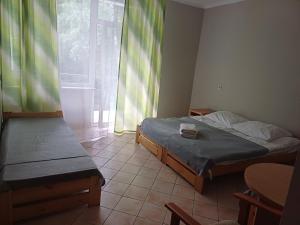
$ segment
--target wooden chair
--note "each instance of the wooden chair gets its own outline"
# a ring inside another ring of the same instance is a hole
[[[251,210],[249,209],[252,207],[258,208],[266,211],[274,215],[275,216],[280,218],[282,215],[282,210],[277,209],[263,203],[259,201],[255,198],[251,196],[247,195],[243,193],[235,193],[234,196],[240,200],[240,209],[238,219],[238,221],[229,221],[229,220],[216,223],[213,225],[240,225],[255,224],[253,220],[253,215]],[[168,203],[164,206],[167,208],[171,211],[171,221],[170,225],[179,225],[181,220],[184,224],[189,225],[202,225],[198,222],[191,216],[174,203],[170,202],[172,203]]]

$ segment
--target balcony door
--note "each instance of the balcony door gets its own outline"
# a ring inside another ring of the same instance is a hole
[[[59,69],[61,85],[61,101],[65,119],[69,124],[78,134],[82,140],[88,140],[97,138],[105,135],[109,132],[113,132],[115,113],[120,49],[124,4],[125,0],[57,0],[58,28],[59,52]]]

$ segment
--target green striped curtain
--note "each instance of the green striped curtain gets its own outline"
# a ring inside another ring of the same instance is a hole
[[[164,26],[165,4],[165,0],[127,0],[125,4],[125,10],[123,24],[121,49],[119,75],[115,128],[115,132],[120,133],[127,131],[135,131],[137,126],[145,117],[155,117],[157,113],[161,64],[162,52],[162,45]]]
[[[3,93],[3,107],[4,111],[33,111],[37,112],[50,111],[55,111],[60,109],[58,69],[57,51],[56,14],[56,0],[0,0],[0,20],[1,56],[0,60],[1,64],[1,69]]]

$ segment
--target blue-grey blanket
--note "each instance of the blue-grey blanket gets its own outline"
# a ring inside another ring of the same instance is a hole
[[[142,122],[141,127],[142,132],[149,138],[170,151],[198,173],[201,174],[205,172],[215,164],[227,161],[247,159],[257,157],[266,154],[269,150],[262,146],[222,130],[213,127],[189,117],[185,117],[181,118],[173,118],[161,119],[147,118]],[[200,134],[197,139],[189,139],[182,137],[179,132],[180,123],[190,123],[195,124]]]

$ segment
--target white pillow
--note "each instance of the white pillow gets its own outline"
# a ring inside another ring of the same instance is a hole
[[[214,121],[214,122],[223,124],[226,128],[232,128],[232,126],[233,124],[243,122],[248,120],[244,118],[231,112],[227,111],[216,111],[218,112],[211,113],[204,116],[204,117]]]
[[[238,123],[233,125],[233,128],[238,131],[251,137],[259,138],[267,141],[271,141],[282,137],[288,137],[292,136],[292,134],[286,130],[278,127],[274,125],[265,123],[258,121],[245,121],[247,122]]]

